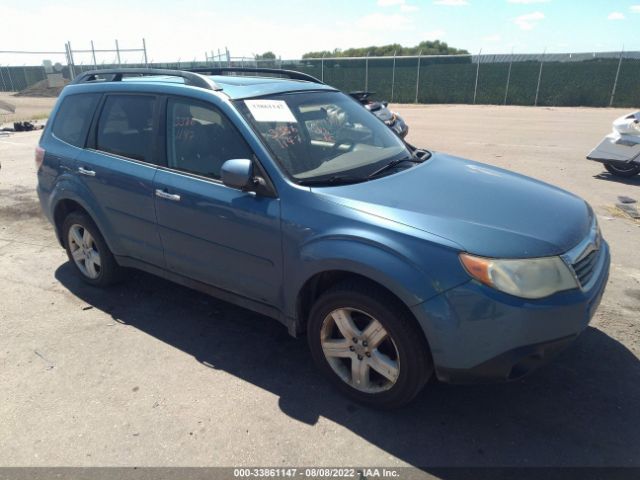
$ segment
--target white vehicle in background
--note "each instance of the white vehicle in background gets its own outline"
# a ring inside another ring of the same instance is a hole
[[[620,117],[613,122],[613,132],[608,135],[588,154],[587,159],[597,161],[603,163],[606,169],[614,175],[622,177],[632,177],[640,173],[640,111]]]

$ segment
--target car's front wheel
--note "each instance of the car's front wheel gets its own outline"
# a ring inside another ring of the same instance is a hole
[[[404,405],[413,399],[432,375],[433,366],[426,340],[414,320],[397,299],[378,287],[361,281],[346,281],[332,288],[320,296],[311,311],[308,327],[308,340],[314,361],[327,377],[343,392],[357,401],[381,408],[394,408]]]
[[[120,268],[97,227],[90,217],[80,212],[72,212],[66,217],[62,227],[62,233],[68,258],[83,280],[91,285],[103,287],[116,282],[120,277]]]

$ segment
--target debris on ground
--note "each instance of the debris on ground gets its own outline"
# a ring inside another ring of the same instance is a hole
[[[626,204],[632,204],[637,202],[636,199],[626,196],[618,196],[618,199],[621,203]]]
[[[42,129],[45,127],[42,125],[36,125],[33,123],[29,121],[24,121],[22,122],[14,122],[13,124],[13,128],[15,132],[25,132]]]

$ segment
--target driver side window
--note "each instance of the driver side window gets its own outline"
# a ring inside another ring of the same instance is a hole
[[[222,165],[226,160],[238,158],[253,158],[253,153],[238,131],[224,115],[213,106],[195,100],[172,98],[168,100],[167,113],[167,156],[168,166],[175,169],[219,180]]]

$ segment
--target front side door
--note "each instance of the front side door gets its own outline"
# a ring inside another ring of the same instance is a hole
[[[189,98],[176,97],[166,100],[166,168],[159,169],[154,184],[158,227],[164,249],[167,269],[191,278],[264,303],[276,304],[282,276],[282,266],[279,199],[229,188],[220,182],[220,169],[225,160],[237,158],[255,159],[253,153],[237,130],[221,111],[211,105]]]
[[[110,228],[107,237],[116,247],[114,253],[144,261],[159,266],[164,266],[164,258],[156,225],[153,180],[157,170],[153,163],[154,113],[157,101],[156,96],[137,94],[108,94],[103,101],[100,114],[91,129],[86,149],[79,155],[75,165],[76,173],[98,202]]]

